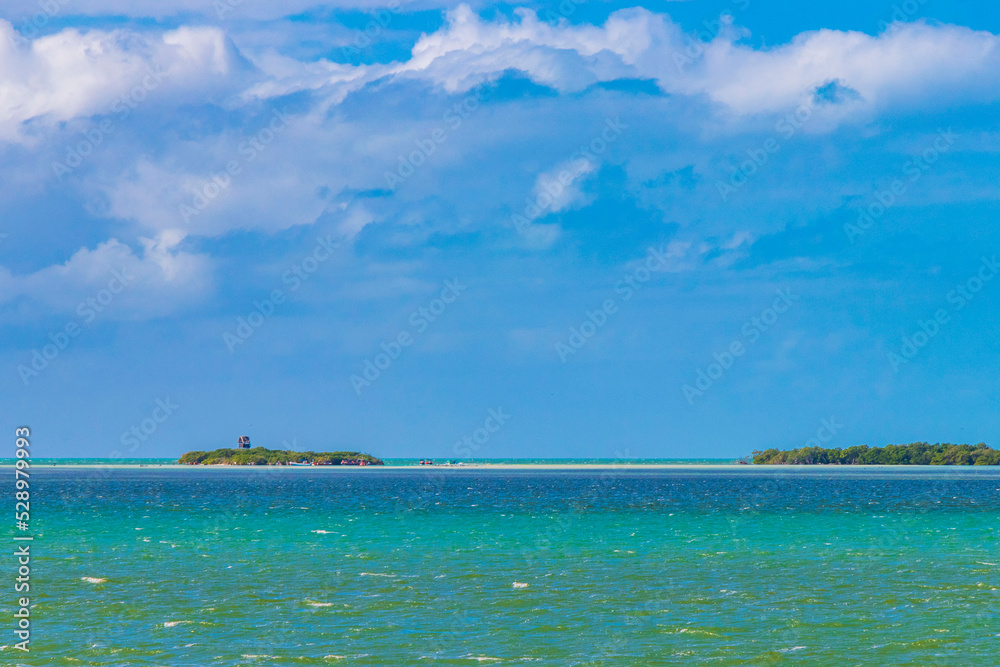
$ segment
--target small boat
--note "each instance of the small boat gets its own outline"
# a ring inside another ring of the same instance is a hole
[[[286,465],[293,466],[310,466],[313,464],[306,462],[290,462]]]

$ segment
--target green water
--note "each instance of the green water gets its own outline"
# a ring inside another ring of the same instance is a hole
[[[739,467],[730,471],[566,472],[331,470],[293,469],[34,471],[33,651],[25,657],[8,646],[0,654],[3,664],[48,665],[693,665],[862,665],[996,665],[1000,659],[1000,573],[997,528],[1000,511],[1000,472],[993,469],[762,471]],[[6,595],[1,615],[12,618],[12,594]]]

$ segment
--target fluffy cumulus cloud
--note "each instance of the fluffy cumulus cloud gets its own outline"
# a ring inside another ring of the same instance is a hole
[[[234,55],[223,32],[213,28],[182,28],[161,33],[138,33],[127,30],[109,31],[68,29],[30,41],[21,40],[11,24],[0,19],[0,134],[0,140],[17,141],[25,138],[25,124],[51,124],[110,111],[117,105],[133,105],[155,94],[170,91],[171,95],[207,93],[231,74]]]
[[[451,90],[467,89],[487,76],[512,68],[526,72],[537,82],[562,90],[578,90],[597,81],[615,79],[634,75],[644,54],[681,39],[681,31],[665,18],[640,9],[623,10],[612,15],[603,27],[589,26],[554,25],[540,21],[532,10],[517,9],[517,21],[484,22],[466,4],[448,13],[448,25],[436,33],[422,37],[414,47],[411,60],[399,67],[397,71],[420,73]]]
[[[687,61],[687,50],[676,62],[679,73],[667,67],[656,74],[668,90],[691,94],[702,93],[740,113],[772,112],[815,101],[817,91],[835,81],[858,94],[849,97],[871,107],[884,107],[894,104],[926,104],[928,100],[963,96],[969,100],[997,99],[1000,76],[1000,38],[990,33],[954,26],[934,26],[918,23],[895,24],[878,37],[861,33],[824,30],[798,35],[791,44],[768,50],[757,50],[719,37],[696,52],[698,57]]]
[[[6,270],[0,270],[0,292],[4,303],[27,302],[26,315],[39,308],[80,314],[89,308],[101,312],[104,319],[142,319],[167,315],[179,307],[201,299],[211,286],[211,268],[209,258],[181,250],[179,246],[184,238],[181,232],[167,232],[152,238],[141,238],[142,248],[139,252],[115,239],[111,239],[93,248],[82,248],[64,263],[47,267],[29,274],[15,275]]]
[[[228,136],[216,145],[179,153],[173,165],[166,166],[143,158],[124,172],[108,174],[94,189],[108,201],[108,215],[134,223],[146,233],[160,233],[177,230],[208,237],[220,236],[235,229],[255,228],[268,232],[276,232],[294,226],[314,222],[325,209],[324,201],[315,193],[324,180],[309,172],[309,164],[297,164],[294,153],[307,147],[308,139],[289,137],[276,138],[267,143],[259,140],[259,131],[237,136]],[[266,119],[261,126],[269,129]],[[326,171],[327,178],[334,172]]]

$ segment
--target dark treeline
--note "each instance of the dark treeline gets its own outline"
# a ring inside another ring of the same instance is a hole
[[[383,461],[370,455],[357,452],[296,452],[288,450],[271,450],[261,447],[256,447],[249,449],[238,449],[228,448],[218,449],[211,452],[195,451],[185,453],[179,460],[179,464],[217,465],[221,464],[240,465],[285,465],[291,462],[305,462],[330,465],[340,465],[342,461],[364,461],[371,465],[383,465]]]
[[[906,445],[888,445],[884,447],[854,446],[844,449],[826,449],[818,447],[807,447],[791,450],[768,449],[763,451],[757,450],[752,453],[752,463],[757,464],[779,464],[802,465],[820,464],[861,465],[1000,465],[1000,452],[981,443],[975,445],[961,444],[916,442]]]

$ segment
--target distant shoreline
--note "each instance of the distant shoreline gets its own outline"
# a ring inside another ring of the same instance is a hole
[[[858,465],[909,466],[915,465],[948,466],[1000,466],[1000,450],[996,450],[981,442],[974,445],[966,444],[915,442],[904,445],[888,445],[880,447],[871,447],[867,445],[858,445],[845,448],[826,448],[811,446],[789,450],[768,449],[763,451],[757,450],[751,454],[751,462],[756,465]]]
[[[95,470],[104,469],[127,470],[198,471],[252,471],[264,474],[294,474],[304,471],[322,471],[327,473],[362,474],[377,474],[381,471],[424,473],[459,473],[463,471],[629,471],[633,472],[650,471],[723,471],[741,474],[768,472],[792,475],[837,471],[847,474],[853,471],[890,470],[902,472],[913,471],[941,473],[956,472],[1000,473],[998,466],[857,464],[851,465],[831,465],[827,464],[799,465],[776,464],[772,465],[704,464],[668,464],[614,463],[580,464],[575,463],[547,464],[530,463],[520,464],[508,463],[422,466],[416,465],[348,466],[257,466],[235,465],[196,465],[156,463],[101,464],[97,463],[75,464],[40,463],[31,465],[32,469],[73,470]],[[14,468],[14,463],[0,463],[0,468]]]

